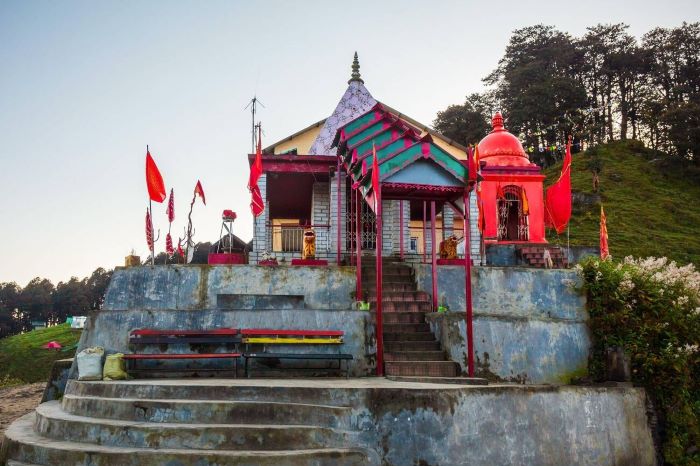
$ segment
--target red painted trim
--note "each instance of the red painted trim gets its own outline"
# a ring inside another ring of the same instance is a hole
[[[232,328],[221,328],[223,329],[201,330],[167,330],[145,329],[138,329],[130,332],[130,336],[173,336],[184,335],[188,336],[195,335],[238,335],[241,330]]]
[[[240,357],[242,353],[198,353],[194,354],[190,353],[182,354],[167,353],[163,354],[126,354],[122,357],[125,359],[136,360],[163,359],[165,360],[170,359],[212,359],[235,358]]]
[[[300,330],[278,329],[264,329],[256,328],[254,329],[241,329],[241,335],[246,336],[276,336],[280,335],[287,336],[343,336],[345,331],[335,330]]]
[[[431,252],[432,262],[431,266],[432,276],[432,291],[433,310],[435,313],[438,309],[438,299],[437,270],[436,245],[436,206],[435,201],[431,201]]]
[[[465,240],[465,256],[464,260],[465,266],[465,289],[466,311],[466,330],[467,348],[468,370],[468,377],[474,377],[474,371],[473,331],[473,314],[472,297],[471,274],[471,249],[470,244],[471,240],[470,235],[469,206],[468,191],[465,190],[463,197],[464,206],[463,223],[463,233]]]
[[[376,289],[377,307],[376,316],[377,330],[376,334],[377,342],[377,355],[376,359],[377,363],[377,376],[384,376],[383,357],[383,326],[382,303],[382,241],[383,229],[382,214],[381,193],[382,187],[380,182],[378,192],[374,193],[377,197],[376,208],[376,275]]]
[[[399,205],[400,227],[400,259],[403,260],[404,256],[404,225],[403,204],[403,200],[399,200]]]
[[[336,161],[338,161],[336,174],[337,180],[337,220],[336,224],[337,234],[337,265],[340,266],[341,260],[341,195],[341,175],[340,156],[338,156]]]
[[[363,301],[362,288],[362,281],[361,262],[362,254],[361,247],[362,249],[361,236],[361,204],[362,200],[358,189],[354,189],[355,197],[355,216],[356,254],[356,301]]]

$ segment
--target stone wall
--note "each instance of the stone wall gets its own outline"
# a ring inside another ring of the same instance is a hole
[[[578,280],[573,270],[546,270],[523,268],[473,267],[473,333],[477,375],[496,380],[504,380],[525,383],[564,383],[586,374],[590,342],[590,334],[586,323],[588,318],[584,298],[574,291],[570,285]],[[439,302],[446,302],[451,311],[428,315],[428,320],[437,338],[453,360],[460,363],[465,373],[467,368],[466,350],[465,279],[463,266],[438,266],[438,280]],[[432,289],[430,265],[416,264],[414,268],[419,289],[431,293]]]

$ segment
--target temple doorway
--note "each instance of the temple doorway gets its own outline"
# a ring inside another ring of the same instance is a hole
[[[503,187],[502,194],[498,199],[498,241],[528,241],[528,217],[523,213],[522,190],[519,186],[511,185]]]

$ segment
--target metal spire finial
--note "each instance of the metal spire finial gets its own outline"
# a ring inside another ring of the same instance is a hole
[[[349,85],[352,81],[357,81],[363,84],[365,82],[361,79],[360,74],[360,68],[357,51],[355,52],[353,61],[352,65],[352,69],[351,78],[348,82]]]

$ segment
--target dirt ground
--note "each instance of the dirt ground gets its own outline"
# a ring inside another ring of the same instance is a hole
[[[33,384],[22,385],[0,389],[0,440],[1,442],[5,430],[13,420],[33,410],[40,403],[46,383],[35,383]]]

